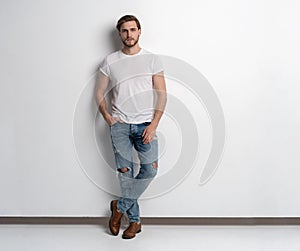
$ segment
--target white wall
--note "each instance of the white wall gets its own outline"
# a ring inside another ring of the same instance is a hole
[[[197,125],[190,128],[197,131],[196,139],[198,154],[195,165],[189,164],[186,175],[170,188],[164,183],[157,182],[146,193],[141,201],[143,216],[299,216],[300,204],[296,197],[300,186],[298,180],[300,174],[298,156],[300,145],[299,125],[300,121],[299,106],[299,16],[300,4],[296,1],[250,1],[242,0],[220,1],[133,1],[1,1],[0,80],[1,137],[0,214],[4,216],[14,215],[69,216],[107,216],[108,203],[117,189],[114,174],[110,166],[113,162],[107,128],[96,112],[96,107],[92,98],[95,72],[99,63],[105,55],[117,49],[119,44],[114,28],[117,19],[124,14],[131,13],[139,16],[142,26],[141,46],[153,52],[182,60],[202,73],[215,91],[224,113],[226,137],[225,149],[216,172],[208,182],[200,185],[200,178],[209,155],[214,137],[210,114],[204,102],[188,87],[189,83],[182,83],[170,78],[166,79],[171,102],[158,130],[161,138],[161,158],[158,180],[166,180],[172,185],[171,173],[181,152],[195,149],[182,148],[183,128],[187,125],[175,119],[186,112]]]

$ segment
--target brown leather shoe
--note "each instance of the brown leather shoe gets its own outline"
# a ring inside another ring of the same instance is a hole
[[[116,236],[117,235],[119,234],[119,231],[121,223],[121,219],[123,215],[123,213],[119,212],[117,208],[117,200],[113,200],[112,202],[111,200],[110,208],[112,213],[109,222],[109,227],[112,234]]]
[[[131,239],[135,237],[136,235],[136,233],[140,233],[141,231],[141,223],[133,222],[131,222],[129,226],[123,233],[122,238],[125,239]]]

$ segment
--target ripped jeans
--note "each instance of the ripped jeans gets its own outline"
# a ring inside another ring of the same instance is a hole
[[[158,161],[158,144],[156,136],[155,136],[154,140],[147,144],[143,144],[142,134],[144,130],[151,122],[146,122],[139,124],[130,124],[117,122],[110,127],[112,143],[117,169],[117,174],[119,179],[121,192],[121,196],[118,201],[117,208],[123,213],[127,213],[130,222],[140,222],[140,214],[138,202],[138,199],[146,189],[157,173]],[[136,175],[134,175],[133,148],[134,147],[138,155],[139,161],[139,170]],[[125,168],[125,172],[120,171]]]

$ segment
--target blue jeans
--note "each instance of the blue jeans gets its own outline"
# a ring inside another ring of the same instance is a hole
[[[140,222],[140,214],[139,210],[138,199],[146,189],[157,173],[158,159],[158,144],[156,136],[150,143],[146,144],[142,143],[142,134],[144,130],[151,122],[146,122],[139,124],[130,124],[117,122],[110,127],[110,129],[113,149],[117,168],[117,172],[120,184],[121,196],[118,201],[117,208],[123,213],[127,213],[130,222]],[[137,152],[139,160],[139,170],[136,176],[134,175],[133,146]],[[127,168],[126,172],[121,171],[122,168]]]

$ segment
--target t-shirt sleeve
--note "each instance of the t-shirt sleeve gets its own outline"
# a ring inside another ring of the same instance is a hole
[[[153,57],[153,61],[152,74],[154,75],[156,74],[164,71],[163,65],[161,60],[159,56],[154,54]]]
[[[100,73],[101,72],[108,77],[110,76],[110,71],[109,66],[107,62],[107,58],[106,56],[100,64],[99,69]]]

